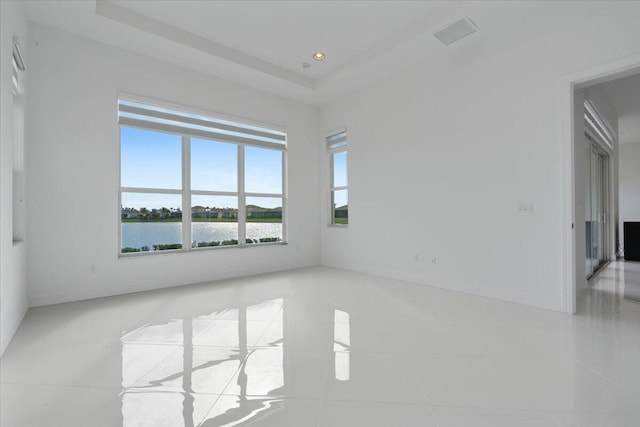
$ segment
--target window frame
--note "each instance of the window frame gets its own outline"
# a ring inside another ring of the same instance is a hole
[[[330,132],[326,134],[325,140],[329,163],[329,180],[328,203],[328,227],[348,228],[349,223],[347,218],[347,224],[340,224],[335,222],[335,191],[347,190],[347,207],[348,205],[349,196],[348,183],[349,185],[348,148],[347,128],[345,127]],[[335,164],[334,157],[335,155],[343,152],[347,153],[347,163],[346,167],[347,181],[347,185],[343,186],[335,186],[334,177],[335,179]],[[331,138],[344,134],[344,144],[336,147],[331,147],[332,143]]]
[[[267,129],[284,134],[284,142],[280,147],[270,143],[255,144],[214,139],[197,132],[193,133],[187,131],[177,132],[132,124],[116,122],[118,133],[118,240],[117,249],[119,258],[153,255],[197,252],[209,250],[257,247],[279,245],[287,245],[288,239],[287,154],[287,129],[284,127],[188,107],[181,105],[125,93],[119,93],[116,100],[116,114],[119,115],[119,104],[120,100],[146,104],[151,106],[179,111],[186,114],[195,114],[205,116],[215,120],[228,121],[248,126]],[[175,194],[181,196],[182,248],[165,250],[133,252],[122,252],[122,193],[159,194]],[[175,189],[136,187],[126,187],[122,185],[122,127],[181,136],[181,189]],[[192,199],[193,195],[237,197],[238,235],[238,244],[201,247],[192,247]],[[237,192],[224,191],[193,190],[191,186],[191,138],[235,145],[237,152]],[[245,192],[245,150],[247,146],[281,152],[282,159],[282,193],[263,193]],[[246,203],[247,197],[257,197],[278,199],[282,200],[281,208],[282,240],[277,242],[246,243],[246,224],[247,220]]]
[[[13,116],[13,136],[11,142],[13,150],[12,159],[12,172],[13,176],[12,185],[12,243],[14,246],[21,243],[25,240],[25,162],[25,92],[24,88],[25,70],[24,65],[18,44],[14,35],[14,40],[12,54],[12,100],[11,109]],[[16,59],[20,57],[20,62]]]

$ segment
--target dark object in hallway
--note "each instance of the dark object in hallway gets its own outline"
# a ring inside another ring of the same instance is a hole
[[[640,222],[624,222],[624,256],[625,260],[640,261]]]

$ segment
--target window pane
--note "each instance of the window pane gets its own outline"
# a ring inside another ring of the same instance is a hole
[[[332,199],[333,213],[332,224],[348,224],[348,190],[339,190],[337,191],[332,191]]]
[[[181,176],[182,136],[125,127],[121,127],[121,187],[135,187],[173,189],[181,189],[182,175]]]
[[[245,191],[251,193],[259,193],[282,194],[282,164],[283,152],[278,150],[273,150],[254,147],[245,147]]]
[[[238,197],[192,195],[191,211],[192,213],[192,248],[238,245]]]
[[[347,175],[347,151],[337,153],[333,154],[333,186],[335,187],[348,186]]]
[[[182,227],[181,196],[174,194],[122,193],[121,216],[121,249],[122,253],[131,252],[142,252],[178,249],[182,249]]]
[[[191,189],[205,191],[237,191],[237,145],[206,140],[191,138]]]
[[[282,210],[283,198],[266,198],[246,197],[246,213],[247,217],[246,232],[247,243],[264,243],[282,241],[283,237],[282,230]]]

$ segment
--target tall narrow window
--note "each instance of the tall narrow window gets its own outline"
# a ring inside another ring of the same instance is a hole
[[[23,81],[25,68],[21,53],[17,43],[14,41],[12,64],[13,102],[13,181],[12,189],[13,193],[13,242],[21,242],[24,238],[24,220],[25,216],[24,197],[24,88]]]
[[[286,202],[285,189],[286,134],[281,131],[143,103],[129,99],[119,99],[119,112],[121,159],[120,213],[121,217],[121,253],[168,251],[187,251],[213,247],[243,247],[249,245],[285,242],[284,218]]]
[[[329,196],[330,202],[330,225],[341,225],[346,226],[348,223],[348,164],[347,141],[346,129],[337,133],[333,133],[326,138],[327,150],[329,155],[330,173],[330,192]]]

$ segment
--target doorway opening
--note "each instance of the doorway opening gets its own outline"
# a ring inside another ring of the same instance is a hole
[[[587,280],[599,272],[610,260],[614,259],[619,249],[617,172],[618,166],[617,146],[604,150],[599,137],[588,131],[585,118],[585,101],[591,98],[584,93],[586,88],[640,74],[640,53],[610,63],[564,76],[562,83],[563,185],[563,213],[564,223],[562,227],[563,246],[562,251],[563,280],[562,291],[562,304],[565,312],[575,313],[577,295],[588,287]]]

